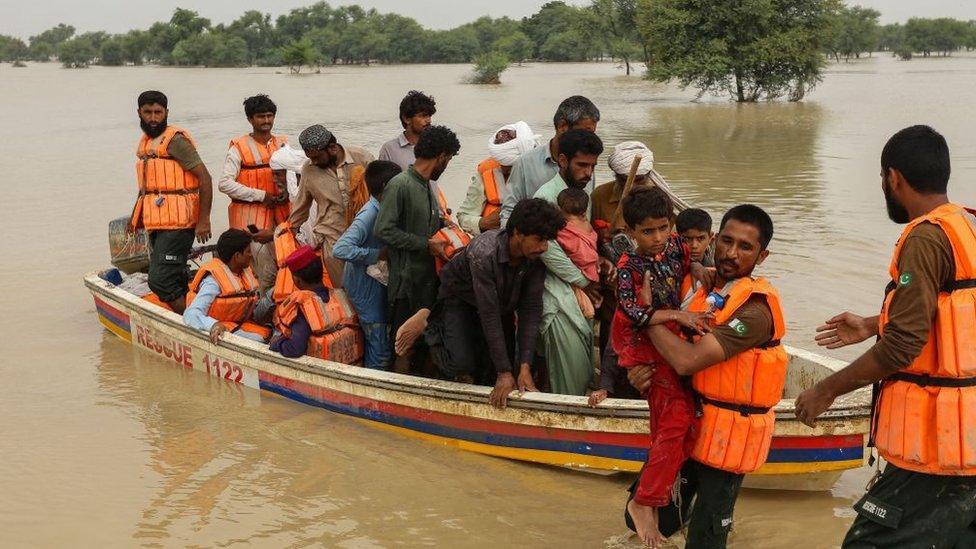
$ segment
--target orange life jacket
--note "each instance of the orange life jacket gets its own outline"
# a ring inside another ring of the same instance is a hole
[[[315,292],[307,290],[296,290],[277,307],[274,320],[277,329],[284,337],[290,337],[292,323],[296,320],[299,309],[309,324],[312,334],[306,354],[312,356],[346,364],[354,364],[362,361],[364,348],[363,336],[359,328],[355,312],[343,290],[330,290],[329,302],[324,302]]]
[[[502,198],[499,190],[497,177],[501,177],[500,169],[502,165],[492,158],[488,158],[478,165],[477,170],[482,180],[484,188],[485,200],[485,204],[481,213],[482,217],[488,216],[501,209],[502,203]]]
[[[231,331],[241,329],[260,334],[267,339],[271,332],[265,327],[248,322],[259,297],[259,284],[250,267],[245,268],[241,275],[237,275],[223,262],[215,256],[211,261],[201,267],[190,284],[186,302],[188,307],[195,298],[203,281],[207,276],[211,276],[220,288],[220,294],[213,300],[206,315],[222,323]]]
[[[767,459],[773,434],[775,414],[772,408],[781,400],[788,366],[788,355],[780,341],[785,333],[785,324],[777,291],[763,278],[744,277],[732,282],[723,309],[714,311],[716,324],[725,324],[734,318],[735,313],[752,295],[764,295],[772,314],[773,332],[770,342],[760,347],[747,350],[697,373],[692,376],[692,386],[703,404],[700,431],[692,456],[696,461],[718,469],[735,473],[749,473],[761,467]],[[710,309],[706,301],[709,291],[702,287],[697,290],[687,310],[695,312],[704,312]]]
[[[141,224],[147,231],[195,228],[199,216],[199,180],[193,173],[185,169],[169,153],[168,147],[175,135],[180,134],[196,147],[195,142],[186,130],[173,126],[167,126],[158,144],[153,145],[153,139],[143,133],[137,148],[136,172],[139,194],[130,219],[131,226],[137,229]]]
[[[271,196],[279,196],[279,189],[275,183],[269,163],[272,154],[287,143],[286,137],[272,135],[267,144],[260,144],[251,135],[246,134],[231,140],[230,146],[237,150],[241,159],[237,182],[247,187],[264,191]],[[249,225],[253,224],[261,230],[271,228],[288,218],[290,205],[286,202],[272,207],[265,206],[262,202],[249,202],[232,199],[228,207],[229,223],[230,228],[246,230]]]
[[[294,229],[289,222],[285,221],[276,227],[273,241],[275,252],[276,262],[278,269],[272,296],[275,303],[279,304],[296,290],[293,276],[285,262],[288,256],[299,248]],[[334,287],[327,269],[323,268],[323,284],[328,288]]]
[[[696,291],[694,280],[691,274],[686,274],[682,281],[680,289],[680,297],[682,304],[689,303]]]
[[[346,209],[346,226],[350,226],[359,210],[369,201],[370,195],[365,180],[365,167],[356,163],[349,170],[349,178],[348,182],[349,196],[349,203]]]
[[[906,368],[883,380],[876,410],[875,444],[880,454],[889,462],[903,469],[932,474],[963,476],[976,476],[976,440],[972,435],[976,430],[976,216],[976,211],[952,204],[946,204],[908,223],[899,240],[889,269],[894,289],[886,297],[879,320],[879,333],[883,333],[889,318],[889,306],[898,286],[911,283],[911,274],[898,272],[897,262],[906,237],[918,223],[929,222],[937,225],[946,233],[952,248],[955,267],[955,282],[951,287],[939,289],[937,312],[927,342],[916,359]]]
[[[471,237],[461,229],[457,227],[452,226],[443,228],[436,232],[432,238],[439,241],[444,241],[448,243],[445,250],[449,260],[459,251],[470,243]],[[435,258],[435,269],[438,274],[446,262],[439,258]]]

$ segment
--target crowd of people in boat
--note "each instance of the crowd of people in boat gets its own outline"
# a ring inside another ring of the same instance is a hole
[[[138,149],[137,173],[140,192],[130,226],[146,228],[151,246],[148,299],[181,314],[188,326],[207,332],[214,343],[227,331],[266,344],[286,357],[314,356],[349,364],[490,386],[490,404],[504,408],[512,391],[544,391],[589,397],[591,407],[608,397],[648,399],[651,449],[626,511],[641,539],[653,545],[682,526],[682,509],[671,493],[679,474],[696,497],[688,535],[689,547],[724,547],[733,507],[744,475],[763,466],[770,449],[775,413],[786,379],[785,323],[776,288],[752,272],[766,259],[774,228],[770,216],[757,205],[741,204],[724,211],[716,234],[708,212],[683,206],[653,168],[653,153],[640,141],[617,143],[606,157],[615,178],[593,188],[591,180],[605,146],[597,134],[601,111],[587,98],[573,95],[556,106],[552,137],[545,143],[521,120],[487,135],[487,157],[476,166],[464,201],[455,213],[448,205],[439,179],[462,147],[453,130],[433,123],[435,99],[411,90],[398,106],[403,131],[382,146],[378,155],[343,141],[320,123],[304,128],[295,147],[273,129],[277,106],[267,95],[245,99],[244,113],[252,131],[231,140],[217,188],[230,197],[229,229],[218,237],[214,257],[190,279],[186,262],[194,239],[209,241],[212,182],[188,131],[168,124],[168,102],[163,92],[146,91],[137,100],[143,134]],[[930,127],[916,126],[894,135],[884,178],[890,213],[916,187],[902,174],[936,165],[928,152],[946,144]],[[825,324],[820,342],[829,346],[861,341],[851,334],[870,333],[856,317],[838,316]],[[808,391],[796,401],[802,419],[811,423],[833,400]],[[894,362],[912,361],[897,335],[888,335],[875,346]],[[924,345],[932,316],[910,327]],[[914,307],[907,298],[891,302],[900,311]],[[888,190],[899,181],[905,183],[893,199]]]

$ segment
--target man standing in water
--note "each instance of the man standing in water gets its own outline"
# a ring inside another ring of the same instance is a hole
[[[168,98],[160,91],[145,91],[137,98],[137,111],[143,133],[137,148],[136,171],[139,193],[130,221],[130,226],[133,230],[141,226],[147,231],[151,250],[148,281],[150,289],[175,312],[182,314],[185,310],[189,279],[186,262],[195,237],[202,244],[211,237],[210,213],[212,198],[212,184],[211,177],[197,152],[195,143],[186,130],[168,124]]]
[[[756,470],[765,463],[773,433],[775,414],[772,409],[781,399],[789,357],[780,342],[786,331],[777,291],[767,280],[751,276],[768,255],[767,247],[773,235],[773,222],[761,208],[747,204],[733,207],[723,217],[715,251],[716,272],[713,287],[699,287],[686,308],[693,312],[713,312],[716,323],[709,333],[690,342],[671,332],[666,325],[653,326],[648,333],[655,348],[679,375],[692,376],[692,386],[701,403],[701,418],[696,437],[687,438],[691,458],[682,470],[681,498],[682,510],[674,502],[658,509],[659,517],[656,525],[665,539],[682,528],[680,517],[689,517],[687,548],[724,548],[732,525],[733,509],[745,474]],[[633,522],[632,528],[653,546],[659,541],[654,530],[653,507],[641,505],[633,497],[627,504],[627,519]],[[653,367],[640,365],[628,370],[628,379],[642,394],[649,389]],[[690,515],[686,509],[696,493]],[[729,379],[744,380],[736,384],[728,383]],[[650,292],[650,286],[645,282],[644,294]],[[650,296],[644,295],[643,302],[650,302]]]
[[[505,225],[515,205],[521,200],[534,197],[537,190],[559,173],[559,137],[569,130],[580,129],[595,133],[600,119],[600,111],[588,98],[576,95],[561,101],[553,118],[555,133],[546,146],[537,147],[520,156],[513,164],[511,174],[507,181],[507,192],[503,199],[499,225]]]
[[[889,218],[896,223],[907,225],[897,243],[889,271],[891,278],[880,316],[864,318],[845,311],[818,328],[817,343],[832,349],[878,337],[876,344],[849,365],[801,394],[796,401],[796,416],[810,427],[837,397],[873,382],[876,386],[872,441],[888,465],[855,507],[858,514],[844,541],[844,547],[971,547],[976,545],[976,440],[972,435],[976,418],[976,315],[972,306],[976,295],[976,218],[973,211],[948,202],[947,187],[950,174],[950,158],[946,140],[929,126],[914,126],[901,130],[888,140],[881,154],[881,178]]]

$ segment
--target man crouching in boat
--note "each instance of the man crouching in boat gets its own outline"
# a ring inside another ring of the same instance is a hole
[[[184,321],[189,327],[209,332],[211,342],[216,343],[223,333],[229,331],[251,340],[263,342],[271,335],[269,329],[251,322],[251,314],[258,299],[259,285],[250,267],[252,257],[251,246],[251,235],[239,229],[229,229],[220,235],[216,247],[216,256],[199,270],[190,284],[187,299],[188,305],[183,315]]]
[[[363,339],[355,313],[342,290],[336,289],[331,290],[323,284],[323,264],[320,257],[311,246],[306,245],[297,249],[285,259],[286,266],[292,274],[296,289],[275,310],[274,322],[276,333],[269,348],[289,358],[296,358],[307,355],[347,364],[356,364],[362,360],[364,348]]]
[[[873,346],[851,364],[801,393],[795,401],[796,416],[811,428],[837,397],[869,384],[877,382],[871,432],[874,445],[887,464],[881,474],[870,482],[868,492],[854,507],[858,514],[844,539],[843,547],[975,547],[976,543],[976,440],[973,433],[976,420],[976,313],[976,211],[950,202],[946,192],[950,176],[950,155],[946,139],[929,126],[911,126],[890,137],[881,154],[881,184],[890,220],[906,225],[896,245],[889,269],[890,278],[880,316],[862,317],[848,312],[835,316],[818,329],[817,343],[832,349],[879,337]]]
[[[659,531],[666,539],[682,527],[680,517],[690,517],[686,546],[690,548],[724,548],[732,525],[733,509],[745,474],[755,471],[766,462],[773,433],[775,414],[772,408],[781,400],[789,358],[780,340],[786,331],[778,293],[766,279],[752,277],[753,270],[768,256],[767,247],[773,235],[773,223],[767,213],[757,206],[745,204],[734,207],[723,216],[715,250],[716,273],[713,287],[700,286],[683,308],[693,312],[713,312],[716,324],[708,334],[686,341],[662,325],[651,327],[648,333],[655,348],[680,375],[689,376],[701,408],[699,430],[690,459],[682,470],[681,498],[659,509]],[[632,498],[628,503],[626,517],[636,523],[635,531],[646,530],[652,508],[640,505]],[[639,365],[628,371],[628,379],[642,393],[649,389],[652,367]],[[695,497],[689,515],[687,507]]]
[[[516,205],[504,228],[486,231],[477,236],[448,262],[441,272],[441,283],[436,304],[424,335],[434,361],[445,378],[462,382],[495,385],[488,399],[492,405],[504,408],[512,390],[535,391],[530,366],[534,355],[542,314],[546,269],[540,258],[566,221],[555,206],[542,199],[526,199]],[[404,324],[409,332],[397,332],[396,348],[399,353],[410,346],[420,332],[414,329],[430,312],[424,309]]]

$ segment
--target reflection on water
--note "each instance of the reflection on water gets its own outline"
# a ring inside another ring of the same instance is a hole
[[[770,277],[783,293],[791,344],[810,348],[814,325],[839,310],[877,311],[892,244],[900,228],[886,221],[878,178],[878,155],[886,137],[906,124],[928,122],[947,135],[953,154],[952,195],[961,202],[976,204],[976,143],[969,127],[976,114],[975,57],[900,62],[884,57],[831,66],[825,82],[803,104],[731,105],[719,100],[690,103],[691,93],[622,76],[613,65],[545,64],[511,68],[502,86],[477,87],[458,84],[468,66],[337,68],[297,78],[266,69],[95,68],[68,72],[52,64],[21,69],[0,65],[0,117],[10,131],[0,133],[6,197],[0,267],[0,373],[8,388],[0,402],[0,464],[0,528],[4,545],[208,546],[247,542],[268,546],[321,544],[334,547],[416,546],[470,547],[498,543],[529,547],[627,546],[620,510],[627,477],[601,477],[475,455],[387,433],[361,422],[183,370],[140,352],[101,329],[80,276],[107,263],[106,222],[130,210],[135,193],[131,158],[138,135],[133,98],[145,88],[161,88],[170,95],[171,121],[190,128],[212,173],[219,169],[230,138],[247,130],[239,102],[254,92],[268,92],[279,104],[278,127],[293,138],[309,123],[324,122],[345,142],[375,149],[397,132],[396,106],[406,89],[431,91],[439,102],[435,121],[457,130],[463,147],[442,178],[451,203],[461,201],[475,164],[486,156],[486,139],[499,125],[522,119],[548,139],[554,107],[574,92],[592,97],[603,113],[598,131],[608,148],[625,139],[643,139],[654,149],[657,166],[678,191],[719,218],[726,206],[749,200],[769,210],[777,227],[770,258],[757,272]],[[733,547],[836,547],[852,517],[849,507],[869,476],[861,470],[846,473],[829,494],[746,491],[737,506]],[[226,227],[226,197],[217,194],[213,212],[215,233]],[[603,163],[596,180],[607,181],[609,172]],[[834,353],[850,359],[858,348]]]

